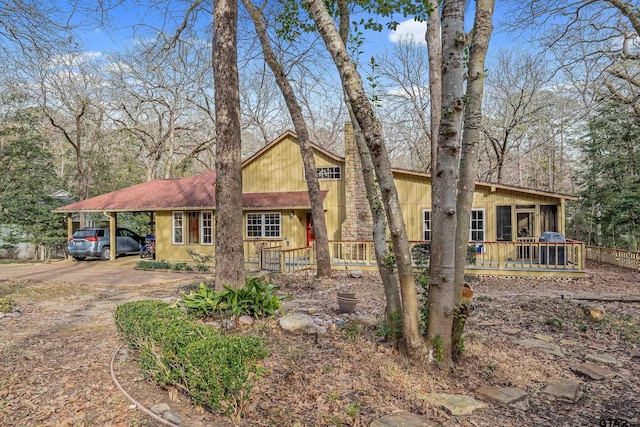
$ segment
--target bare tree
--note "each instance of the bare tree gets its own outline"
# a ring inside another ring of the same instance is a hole
[[[270,142],[284,130],[291,127],[291,120],[286,113],[286,108],[274,78],[266,63],[255,65],[248,64],[240,70],[241,94],[241,107],[243,128],[254,133],[259,144],[251,151],[255,151]],[[243,151],[247,148],[243,146]]]
[[[640,78],[638,72],[640,37],[640,8],[635,0],[607,0],[554,2],[546,0],[541,2],[530,2],[531,6],[513,1],[506,22],[515,31],[522,31],[527,28],[542,28],[535,40],[540,47],[554,54],[557,68],[563,75],[567,77],[584,96],[585,106],[594,110],[594,103],[598,104],[611,98],[629,105],[640,115],[640,103],[638,95],[640,91]]]
[[[478,170],[478,149],[480,142],[482,119],[482,102],[484,89],[485,59],[493,27],[492,18],[495,0],[477,0],[474,24],[469,43],[469,52],[466,90],[465,97],[464,124],[462,138],[462,150],[460,160],[460,174],[457,186],[458,191],[456,204],[457,218],[455,245],[455,283],[453,292],[456,306],[452,332],[452,350],[454,358],[458,357],[462,351],[462,335],[467,317],[470,311],[469,303],[461,304],[461,298],[464,282],[464,274],[467,261],[467,255],[472,204]]]
[[[436,2],[432,11],[427,20],[427,30],[425,35],[425,39],[427,44],[429,67],[429,86],[431,103],[430,106],[431,148],[430,152],[431,162],[431,173],[437,168],[437,158],[439,143],[439,137],[442,108],[442,60],[441,19],[441,6],[440,2]],[[433,196],[433,186],[432,188],[432,198]]]
[[[212,84],[210,70],[210,51],[204,41],[192,39],[188,41],[177,40],[170,49],[166,47],[168,40],[162,33],[154,39],[139,40],[133,49],[126,53],[113,55],[110,76],[114,93],[112,119],[121,130],[133,136],[141,144],[141,153],[147,168],[147,181],[158,177],[168,178],[178,175],[201,153],[209,149],[214,143],[214,113],[207,90]]]
[[[403,337],[406,351],[410,356],[420,358],[424,355],[424,342],[419,334],[417,298],[406,231],[388,156],[385,148],[381,122],[377,120],[370,102],[364,90],[362,79],[350,57],[339,33],[323,2],[319,0],[308,0],[307,3],[311,16],[329,51],[340,74],[342,84],[368,147],[381,191],[392,240],[401,291],[403,317]]]
[[[216,129],[217,140],[216,151],[216,168],[217,176],[215,185],[216,197],[216,285],[221,288],[224,283],[235,287],[244,286],[244,262],[242,236],[242,198],[241,131],[240,120],[240,106],[237,52],[237,32],[238,6],[236,0],[215,0],[213,10],[214,27],[213,32],[213,59]]]
[[[63,4],[58,2],[47,2],[35,0],[8,0],[0,3],[0,61],[6,70],[14,67],[13,61],[25,58],[32,63],[40,61],[45,61],[55,55],[73,50],[74,46],[73,26],[71,24],[75,3],[74,1],[67,10],[63,9]]]
[[[527,136],[526,130],[527,126],[536,120],[537,115],[545,106],[537,96],[550,79],[542,61],[531,53],[513,53],[509,51],[503,50],[498,53],[497,66],[487,79],[488,92],[486,96],[487,107],[485,117],[486,122],[483,128],[483,132],[489,143],[492,164],[490,176],[500,183],[504,182],[504,165],[510,153],[524,144]]]
[[[404,39],[396,43],[390,53],[383,53],[376,62],[378,66],[377,72],[382,78],[385,88],[385,92],[381,97],[385,129],[390,148],[390,156],[394,157],[392,146],[398,145],[400,153],[410,152],[410,157],[408,167],[414,169],[428,171],[430,167],[431,135],[429,111],[430,107],[429,94],[429,65],[427,55],[423,46],[410,39]],[[390,137],[390,131],[397,137]]]
[[[398,278],[391,264],[387,262],[390,255],[386,237],[387,223],[381,191],[377,183],[375,170],[372,157],[348,96],[345,90],[345,101],[353,129],[354,137],[362,170],[362,174],[373,223],[372,235],[373,239],[375,256],[385,295],[385,316],[388,322],[392,322],[393,316],[402,313],[402,304]],[[347,46],[351,25],[349,4],[347,0],[338,0],[339,22],[339,34],[343,44]]]
[[[100,75],[99,55],[88,53],[82,54],[78,53],[59,56],[39,62],[37,67],[31,69],[38,84],[33,94],[49,124],[61,139],[73,149],[75,171],[73,189],[82,200],[91,196],[91,190],[95,178],[97,153],[106,149],[106,102],[107,96],[105,92],[106,85]]]
[[[465,0],[444,0],[442,7],[442,116],[440,124],[436,167],[432,174],[433,198],[432,203],[433,229],[431,245],[431,278],[428,303],[429,311],[427,337],[430,350],[430,358],[439,362],[448,367],[452,365],[452,351],[451,334],[455,304],[454,291],[455,265],[455,240],[450,237],[456,235],[456,207],[457,183],[459,170],[460,140],[462,127],[464,104],[464,62],[462,57],[465,44],[464,21]]]
[[[322,198],[315,162],[313,150],[309,141],[309,135],[303,113],[295,93],[282,64],[277,58],[273,50],[267,31],[265,21],[262,14],[266,3],[263,5],[263,9],[259,9],[249,0],[242,0],[243,4],[250,14],[255,26],[256,32],[261,44],[265,60],[272,72],[283,96],[294,125],[303,162],[305,179],[307,184],[311,207],[311,214],[314,226],[315,240],[316,238],[317,277],[331,277],[331,262],[325,217]]]

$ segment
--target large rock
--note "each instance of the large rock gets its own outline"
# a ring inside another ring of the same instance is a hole
[[[161,415],[166,412],[171,410],[170,406],[166,403],[162,402],[163,403],[157,403],[150,407],[150,411],[157,415]]]
[[[357,270],[353,270],[348,273],[348,276],[352,278],[362,278],[364,275],[362,270],[356,269]]]
[[[548,384],[542,391],[544,393],[549,394],[556,397],[574,402],[577,401],[580,395],[580,382],[572,379],[562,378]]]
[[[371,422],[369,426],[372,427],[435,427],[440,425],[436,422],[432,421],[425,417],[405,411],[399,411],[380,418]]]
[[[302,330],[308,333],[318,333],[322,334],[326,333],[326,328],[317,325],[312,316],[300,313],[292,313],[281,317],[279,320],[279,324],[282,329],[288,331],[295,331]]]
[[[545,342],[550,343],[554,341],[554,339],[552,336],[541,334],[536,334],[535,333],[534,338]]]
[[[516,388],[506,387],[492,386],[488,386],[484,385],[476,390],[476,393],[485,398],[492,401],[503,404],[509,404],[517,401],[525,397],[527,394],[526,392]]]
[[[587,362],[580,365],[575,366],[571,367],[571,370],[577,373],[585,376],[593,380],[598,380],[609,379],[615,377],[616,373],[608,369],[591,362]]]
[[[613,366],[617,366],[618,365],[618,361],[614,358],[610,356],[605,355],[593,354],[588,354],[585,356],[585,360],[591,362],[600,363]]]
[[[551,343],[537,339],[524,339],[514,342],[517,344],[526,348],[535,348],[540,350],[546,353],[561,357],[564,355],[561,349],[557,344]]]
[[[419,394],[417,397],[423,400],[430,405],[440,408],[444,408],[448,413],[455,416],[460,415],[466,415],[471,414],[474,410],[485,407],[486,405],[467,395],[461,395],[438,393],[430,393],[426,394]]]
[[[239,326],[249,326],[253,325],[255,321],[253,317],[248,315],[241,315],[237,320],[238,327]]]
[[[166,411],[162,416],[162,418],[171,423],[177,425],[181,425],[182,421],[181,417],[175,413],[171,411]]]
[[[605,311],[603,306],[589,302],[577,301],[573,300],[577,304],[576,313],[577,318],[588,318],[593,321],[598,322],[602,321],[605,315]]]

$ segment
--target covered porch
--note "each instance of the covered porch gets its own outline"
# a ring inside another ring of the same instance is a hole
[[[585,246],[583,242],[569,240],[565,242],[552,243],[527,241],[505,242],[469,242],[471,253],[475,253],[475,258],[470,256],[465,272],[470,275],[519,276],[572,278],[583,278],[585,274]],[[282,244],[272,241],[259,248],[254,248],[252,257],[247,255],[248,244],[245,248],[245,261],[248,267],[260,268],[273,271],[288,272],[314,268],[315,262],[313,245],[299,248],[287,248]],[[333,269],[350,269],[373,270],[377,269],[373,245],[372,241],[329,241]],[[411,247],[428,241],[410,241]]]

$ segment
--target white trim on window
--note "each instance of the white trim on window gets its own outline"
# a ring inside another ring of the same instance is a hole
[[[485,231],[486,217],[484,208],[480,208],[478,209],[472,209],[470,219],[470,236],[469,240],[472,241],[481,242],[485,240]]]
[[[317,173],[318,179],[325,180],[340,180],[342,177],[342,170],[340,166],[324,166],[320,167],[316,167],[316,171]]]
[[[174,245],[184,245],[184,212],[180,211],[172,211],[172,241]]]
[[[427,209],[423,209],[422,214],[422,239],[428,241],[432,240],[431,239],[431,232],[432,228],[431,223],[431,210]]]
[[[200,240],[202,245],[213,245],[213,211],[202,211],[200,224],[201,224],[200,230],[200,234],[201,238]]]
[[[280,238],[282,234],[282,227],[281,212],[267,212],[261,213],[253,212],[248,214],[247,212],[245,222],[246,223],[245,230],[245,234],[247,238]]]

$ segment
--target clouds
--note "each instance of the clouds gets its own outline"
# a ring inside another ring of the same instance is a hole
[[[412,19],[410,19],[400,23],[394,31],[389,34],[389,40],[394,43],[397,43],[404,40],[411,40],[418,44],[426,45],[425,37],[426,27],[427,27],[426,22],[418,22]]]

